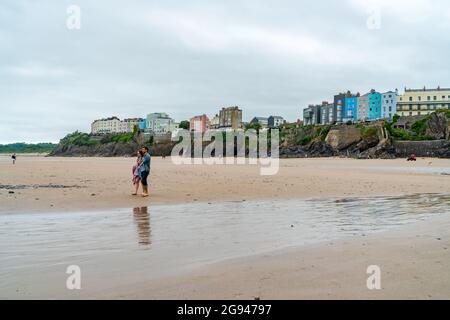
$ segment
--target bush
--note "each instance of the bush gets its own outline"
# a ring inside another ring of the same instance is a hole
[[[77,131],[74,132],[74,133],[66,135],[60,142],[61,144],[66,145],[88,146],[95,145],[100,143],[100,141],[92,138],[90,134],[84,133]]]
[[[429,117],[427,117],[423,119],[417,121],[412,124],[411,129],[416,135],[421,136],[425,135],[427,127],[427,123],[429,119]]]
[[[376,127],[363,127],[359,130],[361,130],[361,134],[363,138],[364,139],[365,139],[379,135],[378,134],[378,128]]]
[[[129,132],[129,133],[116,134],[111,137],[111,140],[114,142],[120,143],[124,143],[128,142],[132,140],[134,136],[134,134],[133,132]]]
[[[310,136],[307,136],[303,137],[301,140],[300,138],[299,144],[301,145],[305,145],[311,142],[312,141],[312,137]]]

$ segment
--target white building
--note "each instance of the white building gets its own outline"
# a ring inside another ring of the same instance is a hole
[[[392,120],[393,116],[396,114],[397,110],[397,99],[398,93],[397,92],[389,91],[385,93],[382,93],[382,99],[381,104],[382,110],[381,108],[382,114],[382,118]]]
[[[164,134],[172,132],[177,129],[177,125],[173,119],[166,113],[152,113],[147,115],[147,129],[155,134]]]
[[[220,119],[218,114],[217,114],[211,119],[210,124],[210,128],[213,129],[218,129],[220,124]]]
[[[369,100],[368,98],[369,94],[364,94],[358,98],[357,113],[357,120],[360,121],[367,121],[369,118]]]
[[[112,134],[133,132],[134,127],[141,127],[144,119],[140,118],[131,118],[125,119],[121,121],[118,117],[114,116],[113,117],[95,120],[91,125],[91,134]]]
[[[268,119],[268,126],[271,128],[277,128],[281,126],[285,121],[283,117],[279,116],[270,116]]]
[[[118,118],[114,116],[113,117],[95,120],[91,125],[91,133],[94,134],[102,134],[119,133],[124,132],[123,129],[123,125],[119,118]]]
[[[258,124],[263,128],[267,128],[268,126],[268,118],[264,117],[254,117],[250,122],[250,124]]]

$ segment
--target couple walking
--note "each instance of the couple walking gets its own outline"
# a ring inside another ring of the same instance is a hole
[[[142,184],[143,193],[142,194],[143,197],[148,197],[148,182],[147,180],[150,173],[150,165],[151,159],[148,147],[142,147],[137,153],[137,161],[132,170],[133,174],[133,183],[135,187],[135,192],[131,195],[137,195],[139,188],[140,184]]]

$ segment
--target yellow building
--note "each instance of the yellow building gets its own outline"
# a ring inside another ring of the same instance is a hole
[[[401,116],[408,116],[427,115],[439,109],[450,109],[450,89],[448,88],[426,89],[425,87],[422,89],[405,89],[404,94],[399,96],[397,102],[397,114]]]

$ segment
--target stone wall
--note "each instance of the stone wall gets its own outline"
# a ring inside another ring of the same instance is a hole
[[[432,141],[396,141],[393,143],[397,156],[403,157],[407,156],[411,154],[415,154],[421,157],[447,157],[450,150],[450,141],[446,140],[434,140]]]

